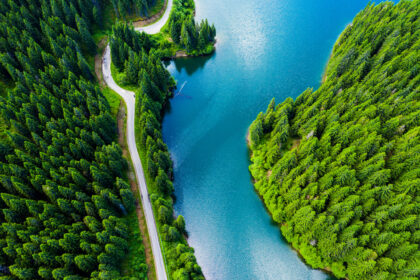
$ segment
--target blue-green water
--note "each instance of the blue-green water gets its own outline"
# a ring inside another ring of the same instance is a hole
[[[228,280],[265,279],[286,280],[330,279],[325,273],[307,267],[281,236],[279,228],[272,222],[262,203],[254,190],[248,170],[248,155],[245,138],[248,126],[261,110],[265,110],[271,98],[275,97],[278,103],[289,97],[296,97],[308,87],[318,87],[332,47],[339,34],[358,12],[367,4],[369,0],[229,0],[197,0],[197,18],[208,18],[217,28],[217,51],[213,56],[206,58],[179,59],[168,66],[180,86],[185,83],[181,93],[171,100],[171,111],[164,117],[163,130],[164,140],[168,144],[174,163],[175,177],[176,213],[184,215],[189,235],[189,244],[195,248],[197,258],[207,279]]]

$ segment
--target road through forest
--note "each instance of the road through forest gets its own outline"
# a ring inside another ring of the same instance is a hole
[[[102,59],[102,70],[103,78],[107,86],[119,94],[123,99],[127,107],[127,126],[126,130],[127,136],[127,142],[129,151],[136,175],[137,181],[144,213],[145,216],[155,264],[156,276],[158,280],[168,280],[164,263],[162,250],[160,245],[156,222],[153,213],[142,165],[136,145],[135,134],[135,99],[134,92],[126,90],[118,86],[111,75],[111,62],[110,47],[108,43]],[[168,0],[165,12],[161,18],[153,24],[143,27],[136,28],[135,30],[140,32],[143,31],[149,34],[157,34],[165,24],[168,19],[173,4],[173,0]]]

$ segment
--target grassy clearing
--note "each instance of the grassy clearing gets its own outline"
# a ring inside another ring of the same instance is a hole
[[[112,30],[112,26],[116,20],[116,17],[110,1],[104,1],[103,12],[102,25],[100,26],[95,24],[91,30],[91,34],[94,41],[98,47],[97,54],[102,54],[106,44],[99,44]],[[95,73],[95,55],[91,55],[85,54],[85,58],[92,72]]]
[[[106,1],[104,6],[102,26],[97,26],[96,24],[93,28],[92,36],[95,42],[96,43],[100,42],[104,37],[108,35],[108,33],[112,30],[112,26],[117,19],[117,18],[114,12],[112,5],[110,1]]]
[[[143,240],[142,235],[139,228],[139,222],[136,214],[136,210],[131,211],[124,219],[129,229],[130,234],[128,240],[129,246],[129,250],[126,256],[121,265],[122,272],[124,276],[135,277],[139,279],[146,279],[147,275],[148,268],[146,264],[145,249],[143,245]]]
[[[124,276],[134,277],[141,279],[156,280],[156,275],[154,263],[153,253],[149,245],[148,251],[143,244],[150,244],[150,239],[147,226],[143,212],[139,192],[137,188],[138,184],[137,183],[136,176],[130,176],[130,174],[134,172],[134,168],[131,159],[127,146],[126,137],[126,114],[122,116],[117,114],[117,118],[121,118],[122,124],[122,131],[119,132],[123,135],[123,139],[118,138],[118,141],[123,150],[124,157],[127,161],[129,167],[125,175],[124,179],[130,182],[131,187],[132,185],[133,194],[138,204],[135,209],[125,217],[125,220],[130,232],[129,241],[129,251],[121,264],[121,271]],[[109,92],[111,96],[116,96],[121,100],[120,96],[109,88],[106,88]],[[120,108],[124,108],[126,113],[126,103],[120,103]],[[147,263],[148,270],[144,270],[144,264]],[[135,185],[135,190],[133,190],[133,185]],[[140,229],[141,225],[145,228]],[[147,278],[143,277],[147,274]]]
[[[124,73],[118,71],[118,70],[111,62],[111,74],[118,86],[119,86],[127,90],[129,90],[135,92],[138,90],[138,87],[134,85],[127,85],[124,80],[125,75],[124,74]]]
[[[103,89],[102,88],[102,92],[105,97],[108,101],[109,104],[111,108],[111,115],[116,118],[117,116],[121,100],[121,97],[111,89],[107,87]]]

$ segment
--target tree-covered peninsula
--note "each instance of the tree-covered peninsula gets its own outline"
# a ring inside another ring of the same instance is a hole
[[[356,279],[420,279],[420,195],[420,1],[402,1],[397,4],[386,2],[376,5],[369,5],[355,17],[353,21],[343,32],[336,43],[327,66],[323,83],[318,90],[307,89],[295,101],[289,98],[277,106],[272,100],[265,113],[260,113],[249,129],[249,142],[252,163],[249,168],[255,180],[255,187],[275,221],[280,224],[283,235],[300,253],[311,266],[328,270],[339,278]]]
[[[166,32],[169,33],[170,37],[174,43],[179,45],[187,51],[187,53],[194,55],[205,54],[210,54],[214,49],[214,44],[216,33],[215,25],[209,25],[207,19],[200,22],[200,24],[196,24],[194,19],[195,11],[195,5],[193,0],[174,0],[174,8],[171,12]]]

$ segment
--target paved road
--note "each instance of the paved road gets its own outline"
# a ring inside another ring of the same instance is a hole
[[[169,18],[170,12],[172,8],[173,4],[173,0],[168,0],[167,6],[165,11],[162,17],[156,22],[148,26],[135,28],[136,31],[143,31],[149,34],[154,34],[159,33],[160,29],[164,26],[166,22]]]
[[[150,240],[154,259],[156,274],[158,280],[168,280],[167,276],[161,248],[158,236],[156,223],[154,217],[152,208],[147,188],[142,165],[137,148],[135,138],[134,127],[135,101],[134,92],[126,90],[118,86],[111,75],[111,62],[110,47],[108,43],[102,61],[102,71],[104,80],[108,86],[122,97],[127,107],[127,142],[131,158],[133,163],[138,184],[144,213],[146,220]],[[157,22],[145,27],[136,28],[137,31],[143,31],[150,34],[158,33],[169,18],[169,14],[173,4],[173,0],[168,0],[167,8],[164,14]]]

